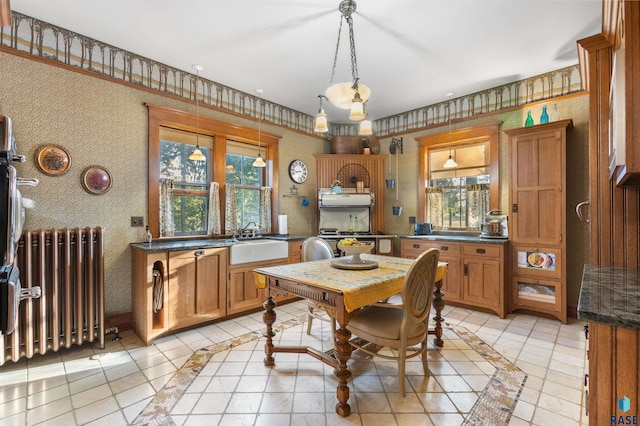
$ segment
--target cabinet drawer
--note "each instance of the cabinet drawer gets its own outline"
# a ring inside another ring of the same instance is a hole
[[[459,244],[445,241],[427,241],[405,240],[402,245],[402,249],[408,251],[413,251],[421,253],[429,249],[434,248],[440,250],[441,254],[446,253],[452,255],[459,255],[461,251]]]
[[[490,245],[473,244],[469,245],[463,245],[463,254],[466,256],[478,256],[490,258],[499,258],[501,253],[501,247],[496,245]]]

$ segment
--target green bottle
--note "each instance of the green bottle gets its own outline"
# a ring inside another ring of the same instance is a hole
[[[533,118],[532,117],[530,109],[527,114],[527,117],[525,122],[525,126],[533,126],[534,124]]]

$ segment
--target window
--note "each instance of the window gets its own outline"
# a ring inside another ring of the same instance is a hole
[[[419,220],[432,223],[434,229],[447,230],[461,230],[478,231],[487,211],[499,208],[499,122],[488,125],[446,132],[417,138],[419,145],[419,167],[421,178],[419,184]],[[450,155],[450,151],[458,166],[452,169],[445,169],[443,165]]]
[[[434,225],[436,229],[457,229],[478,230],[485,214],[489,211],[490,159],[490,147],[488,141],[479,141],[452,148],[434,148],[429,150],[429,184],[427,190],[427,200],[428,204],[426,220]],[[457,163],[458,167],[445,169],[443,165],[448,158],[450,152]]]
[[[193,133],[162,127],[160,131],[160,179],[171,179],[173,183],[173,219],[175,236],[196,235],[206,235],[208,231],[207,226],[210,177],[210,165],[212,138],[204,135],[199,135],[197,141],[207,161],[193,161],[188,158],[195,148],[196,142],[196,137]]]
[[[226,181],[227,185],[235,185],[235,222],[239,228],[247,227],[251,222],[255,223],[257,228],[260,224],[260,194],[261,188],[264,184],[264,174],[265,168],[257,168],[252,165],[256,158],[258,152],[256,147],[249,145],[233,141],[227,141],[226,166]]]
[[[257,155],[258,130],[201,116],[198,121],[195,115],[174,109],[147,103],[149,113],[148,180],[148,221],[152,235],[158,239],[163,228],[162,236],[172,236],[166,230],[173,229],[173,236],[205,236],[213,233],[208,228],[210,182],[216,182],[219,189],[220,206],[211,215],[214,223],[221,223],[221,234],[225,234],[223,226],[226,222],[226,197],[227,175],[227,146],[237,144],[246,150],[239,153],[230,148],[229,153],[238,157],[229,158],[229,165],[245,171],[240,175],[230,176],[240,187],[241,193],[237,194],[243,208],[240,213],[243,225],[252,221],[259,223],[259,209],[254,209],[266,195],[260,191],[261,186],[273,187],[273,182],[277,182],[279,136],[268,132],[261,131],[261,154],[268,164],[266,168],[251,170],[250,164]],[[206,158],[205,162],[194,162],[188,159],[196,144],[196,129],[200,130],[197,141]],[[268,229],[272,228],[277,206],[277,187],[270,190],[270,222]],[[168,211],[173,218],[173,227],[166,219]],[[164,197],[172,192],[172,197]]]

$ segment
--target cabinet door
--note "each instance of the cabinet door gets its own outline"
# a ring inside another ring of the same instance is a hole
[[[180,328],[225,316],[225,297],[226,289],[225,285],[226,269],[226,249],[198,249],[192,250],[171,252],[169,256],[169,321],[172,328]]]
[[[440,254],[439,261],[448,263],[446,277],[443,280],[442,290],[444,291],[444,295],[443,299],[445,303],[448,301],[462,301],[462,279],[461,275],[462,271],[462,267],[461,258],[457,256],[452,256],[441,251]]]
[[[255,276],[253,270],[256,266],[246,268],[235,268],[229,272],[228,295],[228,305],[227,310],[228,314],[233,314],[254,309],[260,307],[266,298],[266,291],[258,289],[255,280]]]
[[[463,298],[466,303],[472,303],[480,306],[495,307],[499,307],[501,302],[500,291],[500,262],[485,259],[467,258],[463,258]]]
[[[514,241],[519,242],[536,243],[541,242],[549,244],[562,242],[564,211],[564,200],[563,193],[565,166],[565,133],[559,129],[551,131],[527,134],[521,134],[513,138],[511,143],[512,155],[511,199],[512,205],[512,229],[510,233]]]

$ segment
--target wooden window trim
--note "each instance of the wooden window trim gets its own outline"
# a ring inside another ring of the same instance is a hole
[[[210,135],[213,139],[213,146],[211,150],[210,174],[211,180],[220,183],[220,199],[225,201],[226,187],[226,140],[232,140],[258,146],[258,130],[205,117],[200,114],[197,124],[196,115],[186,112],[150,103],[144,103],[148,110],[148,222],[152,235],[157,238],[159,234],[159,207],[160,127],[167,127],[195,133],[197,128],[200,135]],[[260,145],[266,152],[267,167],[265,168],[264,185],[272,187],[272,230],[277,226],[278,196],[278,141],[282,136],[260,130]],[[224,224],[225,208],[221,212],[221,220]]]
[[[490,205],[492,209],[500,209],[499,154],[500,126],[502,122],[495,122],[484,125],[467,128],[453,130],[435,134],[417,137],[419,155],[418,200],[418,221],[425,222],[427,217],[426,200],[426,182],[428,181],[430,172],[428,158],[430,149],[446,147],[450,145],[455,146],[477,141],[489,140],[490,152]]]

